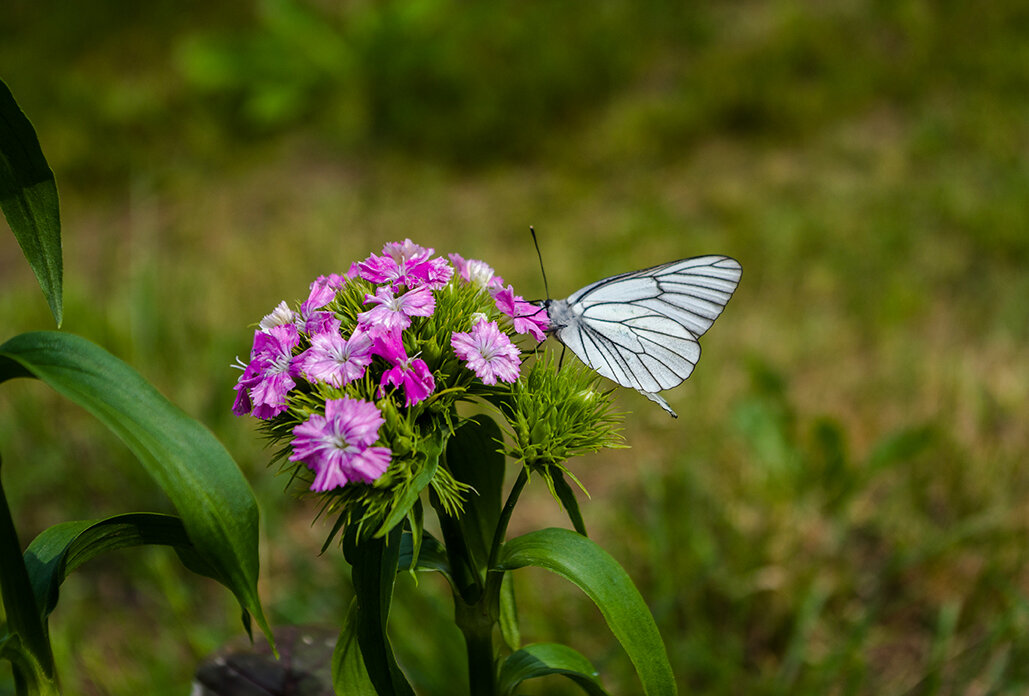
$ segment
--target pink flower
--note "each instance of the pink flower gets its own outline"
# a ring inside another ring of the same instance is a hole
[[[479,321],[469,333],[453,332],[451,344],[457,356],[466,361],[468,368],[473,370],[485,385],[495,385],[498,379],[507,382],[513,382],[517,379],[520,369],[520,352],[511,342],[507,335],[503,333],[495,322]]]
[[[311,338],[311,347],[297,357],[298,368],[312,381],[322,381],[338,388],[363,376],[366,368],[372,363],[372,337],[359,329],[348,339],[344,339],[339,333],[337,320],[335,330],[316,334]]]
[[[309,298],[301,305],[301,313],[306,317],[312,312],[323,307],[334,299],[338,290],[346,283],[346,278],[337,274],[331,274],[327,276],[320,276],[310,284]]]
[[[391,452],[388,448],[372,446],[378,438],[378,432],[384,420],[375,405],[366,401],[344,397],[326,401],[325,415],[314,414],[294,428],[291,461],[302,461],[317,474],[310,490],[326,491],[355,482],[372,483],[385,472],[390,462]]]
[[[388,330],[405,329],[411,324],[411,316],[431,316],[435,309],[435,299],[429,287],[420,287],[395,297],[390,287],[379,287],[374,295],[365,295],[365,304],[376,303],[376,307],[358,315],[359,322],[366,326],[377,326]]]
[[[411,288],[427,285],[431,288],[436,289],[445,286],[454,272],[445,259],[429,259],[435,250],[414,244],[409,238],[403,242],[386,243],[383,248],[383,256],[372,255],[364,261],[357,264],[357,271],[362,278],[374,283],[391,283],[394,291],[403,286]]]
[[[545,332],[550,326],[550,321],[546,309],[525,301],[521,296],[514,295],[513,289],[510,285],[506,288],[491,291],[497,309],[511,318],[515,332],[521,334],[530,334],[538,341],[543,341],[546,337]]]
[[[251,354],[251,360],[236,384],[237,395],[232,411],[238,416],[250,413],[260,419],[271,419],[286,409],[286,394],[295,386],[294,376],[295,370],[292,364],[292,351],[299,343],[299,336],[296,327],[290,324],[271,327],[267,332],[257,330]]]
[[[434,378],[426,363],[419,358],[411,358],[400,363],[384,373],[380,383],[380,390],[388,383],[398,388],[403,387],[405,398],[405,407],[421,402],[435,390]]]
[[[327,276],[320,276],[310,284],[309,297],[302,304],[300,310],[300,328],[309,334],[321,333],[333,330],[333,320],[337,331],[339,323],[332,312],[317,311],[332,301],[341,287],[345,284],[346,278],[337,274],[331,274]]]
[[[383,392],[386,384],[391,384],[395,387],[404,389],[406,407],[420,402],[435,390],[434,378],[426,363],[420,357],[409,358],[404,347],[399,330],[376,334],[373,338],[373,353],[382,357],[392,363],[393,367],[385,372],[380,381],[380,393]]]
[[[284,300],[270,313],[261,319],[259,326],[261,330],[265,332],[269,331],[272,327],[287,324],[293,324],[296,320],[296,313],[290,309]]]
[[[484,287],[501,287],[503,283],[502,277],[496,275],[493,268],[483,261],[475,259],[465,259],[458,254],[452,253],[448,255],[458,273],[466,282]]]

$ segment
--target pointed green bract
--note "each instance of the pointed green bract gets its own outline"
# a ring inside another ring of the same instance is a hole
[[[258,510],[252,491],[230,455],[208,429],[172,404],[131,367],[96,345],[80,337],[57,332],[38,332],[19,335],[0,346],[0,382],[27,374],[36,377],[98,418],[128,446],[143,466],[171,500],[204,567],[233,592],[243,609],[253,615],[262,631],[271,638],[257,593],[258,563]]]
[[[54,176],[43,154],[36,134],[28,119],[18,106],[6,84],[0,79],[0,206],[32,269],[47,300],[58,328],[63,320],[62,286],[63,282],[63,268],[58,193]]]
[[[623,568],[605,551],[592,540],[566,529],[551,528],[529,533],[506,542],[501,549],[496,569],[506,571],[528,566],[541,567],[556,573],[572,582],[585,592],[600,610],[612,632],[630,657],[647,696],[675,696],[677,689],[664,645],[648,607]]]

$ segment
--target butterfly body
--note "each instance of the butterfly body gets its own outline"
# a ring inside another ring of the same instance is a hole
[[[683,259],[602,279],[583,288],[563,300],[549,300],[542,303],[550,319],[550,332],[582,361],[600,374],[623,386],[635,389],[660,405],[674,417],[675,413],[657,392],[677,386],[691,374],[700,356],[699,338],[719,315],[735,289],[741,276],[741,265],[731,257],[711,255]]]

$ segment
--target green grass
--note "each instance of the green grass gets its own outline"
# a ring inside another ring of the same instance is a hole
[[[553,294],[560,296],[604,275],[684,256],[721,251],[742,260],[742,286],[708,337],[697,373],[669,396],[677,421],[638,395],[623,391],[629,449],[571,463],[593,495],[582,510],[593,536],[625,564],[654,610],[684,694],[1017,694],[1029,688],[1029,516],[1029,363],[1024,346],[1029,336],[1029,130],[1029,18],[1019,2],[983,6],[908,1],[711,5],[666,27],[628,24],[613,77],[563,106],[539,100],[512,152],[489,144],[516,131],[523,114],[490,106],[454,154],[471,98],[452,113],[430,102],[434,126],[419,135],[395,119],[387,132],[337,131],[331,118],[296,116],[242,138],[231,102],[208,102],[174,60],[197,25],[145,13],[94,17],[93,42],[19,4],[20,27],[0,40],[0,70],[37,126],[62,192],[67,278],[66,330],[83,334],[127,360],[227,443],[255,488],[264,512],[262,591],[274,622],[340,621],[350,596],[341,554],[315,555],[325,532],[311,506],[286,496],[251,425],[230,415],[233,357],[249,349],[248,327],[281,300],[302,296],[309,281],[402,237],[489,261],[527,297],[544,294],[527,228],[537,226]],[[70,580],[50,624],[66,688],[74,694],[184,694],[196,661],[240,630],[231,598],[159,552],[127,554],[85,567]],[[165,506],[121,446],[86,416],[33,384],[5,384],[0,410],[4,480],[25,543],[49,523]],[[614,693],[636,693],[631,667],[584,596],[539,572],[527,571],[516,578],[526,640],[567,642],[594,660]],[[435,582],[402,584],[393,629],[403,659],[436,694],[461,651],[451,631],[440,641],[425,625],[449,622],[449,601]],[[50,326],[45,305],[9,234],[0,235],[0,314],[6,335]],[[433,53],[430,42],[412,48],[457,85],[504,85],[500,66]],[[528,492],[511,525],[518,531],[564,522],[543,487]],[[268,23],[229,12],[206,18],[220,32],[266,37]],[[329,79],[303,99],[336,107],[351,94]],[[564,73],[526,59],[542,94],[561,87]],[[538,684],[529,693],[572,693],[560,680]],[[565,16],[538,43],[559,42]],[[129,69],[119,59],[128,48],[140,57]],[[454,37],[475,36],[465,16]],[[153,42],[127,42],[132,26]]]

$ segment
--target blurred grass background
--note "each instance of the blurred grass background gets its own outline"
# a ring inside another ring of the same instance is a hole
[[[692,379],[669,394],[676,422],[634,392],[620,391],[630,449],[572,463],[593,496],[582,508],[592,534],[626,566],[655,613],[683,694],[1020,694],[1029,690],[1029,354],[1029,6],[1016,0],[970,3],[922,0],[779,0],[689,4],[664,0],[460,3],[455,0],[285,0],[155,3],[7,0],[0,9],[0,73],[36,126],[61,190],[65,238],[66,330],[84,335],[128,361],[223,440],[248,474],[263,508],[262,593],[276,623],[340,622],[350,597],[341,553],[316,554],[326,530],[310,505],[284,495],[251,424],[230,415],[233,358],[249,350],[249,326],[283,299],[302,298],[308,282],[405,236],[442,251],[486,259],[527,298],[544,295],[527,227],[536,225],[555,296],[612,273],[702,253],[733,254],[745,267],[741,288],[704,342],[705,356]],[[50,623],[67,694],[185,694],[197,661],[240,630],[228,593],[181,570],[170,553],[129,552],[86,566],[69,581]],[[23,544],[55,522],[166,506],[120,444],[82,413],[36,383],[6,383],[0,401],[0,453]],[[632,669],[585,596],[541,572],[515,576],[527,641],[565,641],[595,660],[613,694],[637,693]],[[391,627],[403,661],[426,693],[445,694],[463,654],[444,587],[426,577],[416,589],[404,578]],[[0,234],[0,320],[7,336],[51,326],[44,302],[10,233]],[[565,522],[541,486],[516,513],[515,531]],[[574,693],[557,680],[533,685],[528,694]]]

